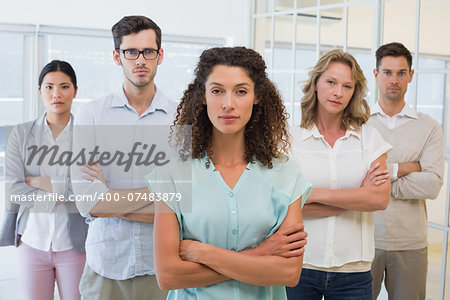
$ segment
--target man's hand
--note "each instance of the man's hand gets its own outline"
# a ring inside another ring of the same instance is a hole
[[[376,163],[368,170],[365,177],[360,186],[361,187],[378,186],[382,184],[387,180],[389,180],[390,175],[388,170],[379,170],[380,163]]]
[[[304,247],[307,242],[306,238],[308,234],[304,231],[304,227],[303,223],[298,223],[287,227],[283,229],[280,229],[272,235],[259,244],[259,245],[254,249],[258,251],[258,255],[272,255],[284,257],[294,257],[303,255],[304,251]]]
[[[399,163],[398,164],[398,168],[397,177],[400,178],[409,174],[413,172],[420,172],[422,171],[421,166],[419,162],[401,162]]]
[[[98,180],[102,182],[102,183],[106,185],[106,184],[101,166],[97,163],[99,162],[96,162],[92,165],[90,165],[86,163],[85,166],[87,168],[82,168],[81,171],[87,174],[87,176],[83,176],[83,179],[91,181]]]
[[[29,185],[34,188],[43,190],[48,192],[51,193],[53,192],[52,184],[51,183],[51,179],[47,177],[37,176],[28,176],[25,178],[25,182]]]

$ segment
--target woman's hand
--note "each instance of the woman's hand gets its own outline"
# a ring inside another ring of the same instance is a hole
[[[283,257],[294,257],[303,255],[305,249],[307,233],[304,231],[304,227],[303,223],[297,223],[284,228],[279,230],[259,244],[256,248],[258,255],[273,255]]]
[[[376,186],[378,186],[389,180],[390,176],[388,170],[378,170],[381,164],[377,163],[376,163],[368,170],[364,179],[361,184],[361,187]]]
[[[34,188],[43,190],[48,192],[51,193],[53,192],[52,184],[51,183],[51,179],[47,177],[37,176],[29,176],[25,177],[25,182],[29,185]]]
[[[86,163],[85,166],[87,168],[82,168],[81,171],[87,174],[89,175],[87,176],[83,176],[83,179],[91,181],[98,180],[102,182],[102,183],[106,185],[103,172],[101,166],[97,163],[99,162],[94,162],[93,166]]]
[[[201,259],[203,251],[207,250],[208,244],[202,243],[197,241],[189,240],[182,240],[181,242],[180,240],[179,252],[180,256],[184,261],[188,261],[197,263],[201,263]]]
[[[252,255],[265,256],[278,256],[287,258],[292,257],[297,257],[303,255],[305,249],[307,233],[305,232],[303,223],[298,223],[279,230],[259,244],[256,248],[251,251]],[[201,263],[201,258],[204,256],[210,245],[191,240],[182,240],[180,242],[179,253],[181,258],[186,261]],[[241,253],[250,254],[249,250],[246,250]]]

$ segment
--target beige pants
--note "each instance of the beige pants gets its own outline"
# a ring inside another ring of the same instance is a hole
[[[374,300],[379,294],[383,278],[384,280],[386,289],[388,293],[389,300],[421,300],[425,299],[426,291],[427,265],[428,265],[427,248],[417,250],[397,251],[387,251],[376,249],[375,256],[372,266],[372,275],[373,279],[372,284]]]
[[[168,292],[160,290],[157,284],[156,276],[152,275],[139,276],[125,280],[114,280],[100,276],[92,270],[86,264],[79,286],[82,300],[87,300],[165,300]]]

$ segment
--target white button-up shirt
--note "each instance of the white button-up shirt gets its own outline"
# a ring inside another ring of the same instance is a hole
[[[56,202],[51,206],[51,211],[45,213],[36,209],[31,209],[27,221],[21,240],[28,245],[36,249],[43,251],[65,251],[73,248],[69,233],[67,226],[68,220],[67,210],[64,204],[56,204]],[[50,166],[49,162],[50,156],[47,155],[40,167],[41,176],[51,178],[53,191],[57,195],[66,195],[67,185],[67,178],[69,175],[69,167],[65,165],[61,166],[58,164]],[[59,152],[70,151],[71,149],[72,136],[71,127],[72,118],[55,140],[44,116],[44,123],[39,126],[43,126],[42,135],[42,145],[46,145],[50,148],[55,145],[59,147]]]
[[[383,140],[377,130],[372,127],[363,125],[360,131],[347,130],[344,136],[335,141],[334,147],[330,147],[318,130],[316,126],[309,130],[298,127],[291,128],[291,133],[293,137],[292,146],[293,157],[299,162],[305,177],[315,188],[337,189],[348,189],[360,187],[367,171],[373,161],[391,149],[390,145]],[[333,271],[349,271],[342,266],[358,263],[358,271],[368,271],[374,255],[374,227],[373,214],[369,212],[348,211],[340,215],[320,218],[304,218],[305,229],[308,233],[308,244],[304,256],[304,263],[306,267],[310,266],[314,268],[325,269],[333,268]]]

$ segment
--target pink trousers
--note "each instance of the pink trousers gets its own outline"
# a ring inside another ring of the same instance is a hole
[[[61,300],[80,300],[79,285],[80,280],[85,264],[85,253],[79,253],[72,249],[70,250],[58,252],[38,250],[29,246],[22,242],[19,244],[17,253],[18,261],[18,275],[23,297],[26,300],[54,300],[54,287],[56,279]]]

